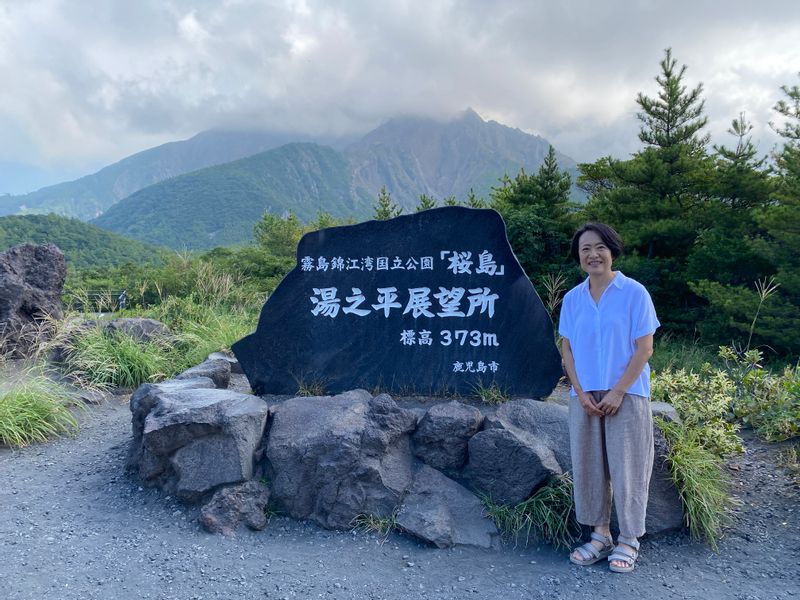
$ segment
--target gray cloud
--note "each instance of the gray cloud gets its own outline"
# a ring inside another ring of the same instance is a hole
[[[765,152],[777,141],[768,126],[781,83],[795,84],[800,65],[800,10],[794,0],[753,3],[677,2],[590,2],[444,0],[435,2],[314,0],[138,1],[0,0],[0,159],[59,166],[109,162],[146,147],[190,135],[211,127],[262,127],[322,134],[362,132],[399,113],[444,117],[471,106],[484,116],[543,136],[577,160],[591,160],[603,154],[625,155],[638,149],[635,93],[655,94],[658,62],[669,45],[680,62],[688,64],[687,86],[704,82],[709,128],[716,143],[725,143],[728,123],[743,109],[755,125],[754,138]]]

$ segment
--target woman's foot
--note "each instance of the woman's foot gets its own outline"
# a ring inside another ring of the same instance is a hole
[[[640,544],[636,538],[630,538],[620,535],[617,539],[617,545],[612,553],[608,558],[610,571],[622,573],[630,572],[634,570]]]
[[[602,559],[607,557],[614,549],[609,529],[595,528],[590,537],[590,541],[576,548],[570,556],[570,561],[574,564],[582,566],[591,565]]]

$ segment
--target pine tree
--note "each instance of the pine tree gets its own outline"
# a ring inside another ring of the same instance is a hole
[[[435,199],[425,194],[420,194],[419,202],[415,210],[419,212],[437,207],[437,203]]]
[[[382,186],[379,192],[376,205],[374,207],[374,220],[388,220],[402,214],[402,208],[392,202],[390,193],[386,190],[385,186]]]

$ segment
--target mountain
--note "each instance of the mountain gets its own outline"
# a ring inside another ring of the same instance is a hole
[[[199,249],[243,243],[251,239],[253,226],[265,211],[280,215],[292,210],[301,220],[311,220],[320,209],[339,217],[366,217],[369,213],[372,200],[352,190],[349,166],[343,155],[331,148],[311,143],[293,143],[251,157],[185,174],[145,188],[120,201],[92,222],[99,226],[145,242],[180,249]]]
[[[57,184],[23,195],[0,196],[0,215],[34,213],[55,213],[87,220],[97,217],[117,202],[141,189],[169,178],[206,167],[228,162],[278,147],[291,142],[307,141],[297,134],[262,131],[228,131],[210,130],[199,134],[187,140],[167,143],[132,155],[97,172],[72,181]]]
[[[42,243],[54,243],[64,252],[68,264],[78,268],[91,267],[98,268],[123,265],[129,263],[161,263],[161,250],[121,236],[80,220],[49,214],[51,215],[25,215],[0,217],[0,252],[24,242]]]
[[[539,168],[548,152],[549,144],[545,139],[492,121],[485,122],[474,110],[467,109],[459,118],[445,122],[414,117],[396,118],[377,128],[346,148],[345,153],[352,168],[354,188],[361,193],[374,198],[384,184],[396,202],[408,210],[413,210],[422,193],[441,199],[451,195],[462,201],[473,190],[477,196],[485,198],[503,175],[515,176],[523,167],[530,173]],[[559,168],[569,171],[574,177],[577,171],[575,160],[557,152]]]

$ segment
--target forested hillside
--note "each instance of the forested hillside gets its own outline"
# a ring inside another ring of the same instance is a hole
[[[244,243],[252,239],[253,224],[266,212],[278,215],[292,212],[304,221],[310,220],[321,210],[337,217],[365,217],[370,209],[370,199],[351,195],[351,181],[347,164],[342,155],[330,148],[314,144],[302,143],[288,145],[247,158],[183,175],[144,189],[124,199],[93,222],[99,226],[145,242],[180,249],[200,249]]]
[[[210,166],[225,163],[278,147],[290,142],[307,141],[297,134],[262,131],[211,131],[203,132],[187,140],[172,142],[134,154],[106,167],[95,173],[72,181],[56,184],[24,195],[0,196],[0,215],[28,213],[55,213],[87,220],[97,217],[121,199],[143,188],[169,178]]]
[[[161,263],[163,251],[134,240],[123,237],[79,220],[50,214],[51,215],[29,215],[0,217],[0,252],[19,244],[29,242],[40,244],[51,243],[56,245],[64,252],[68,265],[77,268],[100,268],[127,264],[154,263]]]

